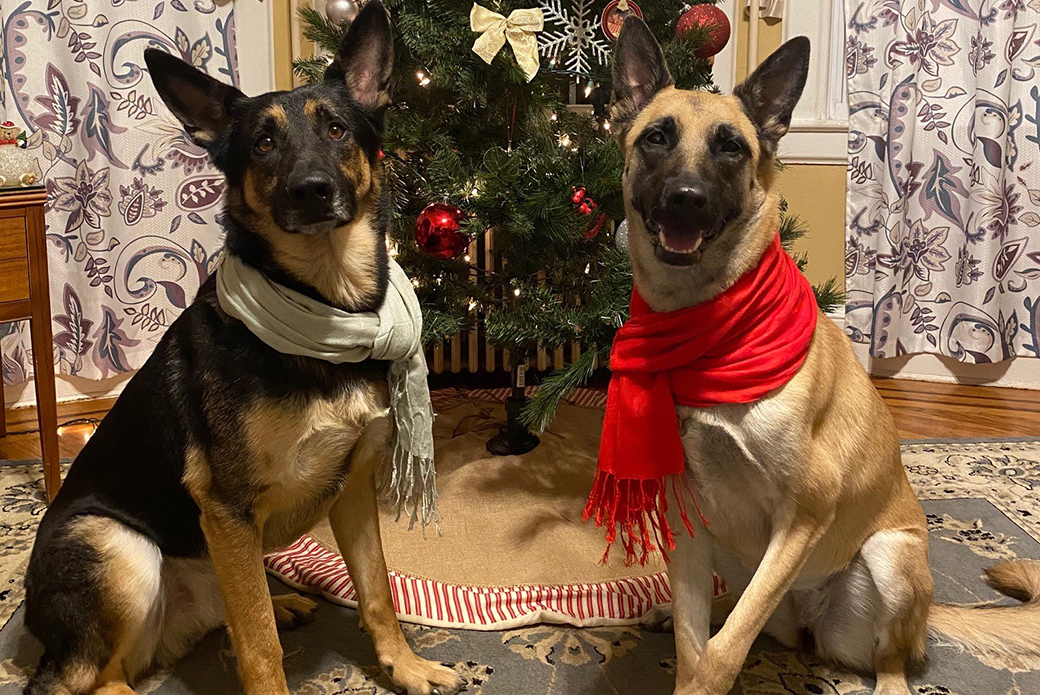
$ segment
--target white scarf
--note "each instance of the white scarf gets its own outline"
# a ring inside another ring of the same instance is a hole
[[[356,363],[371,359],[390,361],[388,379],[394,431],[391,442],[391,457],[381,465],[380,489],[385,501],[410,515],[410,529],[418,520],[424,528],[431,522],[437,523],[435,476],[433,460],[432,407],[427,380],[428,371],[421,345],[422,320],[420,306],[409,279],[395,260],[389,258],[389,283],[383,304],[375,312],[345,312],[274,282],[233,255],[225,254],[217,270],[217,296],[223,310],[244,323],[249,330],[268,346],[282,353],[321,359],[333,363]]]

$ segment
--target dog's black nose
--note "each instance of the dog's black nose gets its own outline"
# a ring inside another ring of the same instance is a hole
[[[294,201],[302,205],[326,207],[330,204],[334,189],[333,181],[329,175],[319,172],[309,172],[309,173],[292,177],[288,183],[288,190]]]
[[[664,206],[668,212],[679,213],[693,213],[701,211],[707,206],[708,198],[705,187],[699,184],[692,183],[682,185],[673,189],[666,194]]]

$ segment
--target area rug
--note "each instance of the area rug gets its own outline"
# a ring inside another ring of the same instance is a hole
[[[1040,559],[1040,441],[957,441],[904,443],[904,461],[929,517],[932,562],[939,600],[972,603],[998,599],[980,580],[981,569],[995,561],[1019,557]],[[604,626],[581,629],[542,624],[501,631],[471,631],[405,624],[406,635],[422,656],[455,666],[471,682],[468,693],[478,695],[671,695],[674,687],[675,653],[672,634],[646,633],[634,626]],[[22,627],[23,577],[36,526],[45,508],[40,462],[0,462],[0,695],[18,695],[40,656],[40,645]],[[295,695],[389,695],[368,638],[357,629],[356,612],[324,601],[313,624],[282,635],[287,676]],[[874,679],[821,663],[810,655],[788,651],[766,637],[757,641],[733,692],[739,695],[871,695]],[[914,695],[1035,695],[1040,692],[1040,660],[1003,660],[962,653],[941,641],[929,644],[930,668],[912,680]],[[214,632],[170,672],[158,673],[136,687],[141,695],[240,694],[226,632]],[[475,564],[492,551],[475,549]],[[272,591],[285,592],[287,588],[272,578]]]

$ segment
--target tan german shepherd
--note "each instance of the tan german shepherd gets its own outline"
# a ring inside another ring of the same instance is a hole
[[[804,644],[810,635],[819,655],[877,673],[876,695],[909,695],[905,666],[924,657],[929,626],[964,646],[1040,656],[1040,563],[1025,561],[1000,564],[988,572],[991,586],[1026,603],[1022,606],[978,609],[934,604],[925,516],[901,465],[899,439],[891,417],[839,328],[821,315],[806,362],[790,382],[756,403],[677,409],[693,493],[710,526],[698,525],[696,537],[681,536],[670,567],[678,664],[676,695],[723,695],[731,689],[754,640],[764,630],[789,646]],[[627,19],[615,50],[612,120],[625,157],[624,185],[632,262],[638,290],[656,312],[695,306],[719,294],[755,265],[777,233],[780,198],[774,156],[808,76],[809,41],[794,38],[772,55],[730,96],[675,89],[660,48],[641,19]],[[714,568],[740,598],[718,633],[709,639]]]

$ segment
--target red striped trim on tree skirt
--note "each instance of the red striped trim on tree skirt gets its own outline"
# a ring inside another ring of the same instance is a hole
[[[539,623],[566,624],[580,627],[633,624],[658,605],[671,603],[671,591],[665,573],[616,580],[594,584],[559,586],[484,587],[456,585],[411,576],[390,570],[390,580],[395,607],[400,620],[430,626],[482,630],[501,630]],[[298,590],[320,594],[335,603],[356,609],[357,598],[345,564],[339,555],[328,550],[307,535],[285,549],[268,555],[264,562],[270,573]],[[725,590],[715,578],[715,594],[720,595]]]

